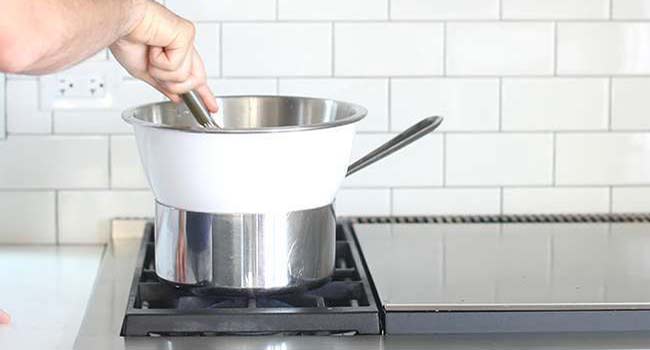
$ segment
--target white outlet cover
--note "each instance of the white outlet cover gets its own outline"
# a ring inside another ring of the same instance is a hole
[[[121,82],[121,77],[113,62],[106,60],[104,61],[87,61],[64,71],[53,74],[40,77],[40,108],[45,111],[52,110],[87,109],[110,109],[115,105],[116,93]],[[61,96],[59,93],[61,79],[80,79],[85,78],[102,78],[104,81],[104,93],[100,96]]]

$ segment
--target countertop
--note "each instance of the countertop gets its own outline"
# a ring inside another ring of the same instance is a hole
[[[440,336],[418,335],[327,337],[305,336],[204,337],[174,338],[157,337],[121,338],[119,333],[135,262],[142,225],[125,224],[116,226],[125,228],[124,232],[114,232],[112,244],[105,248],[100,246],[69,246],[57,247],[35,246],[0,246],[0,307],[12,313],[13,325],[0,327],[0,349],[166,349],[266,349],[328,349],[572,349],[650,349],[650,332],[621,333],[583,333],[541,334],[448,335]]]
[[[40,349],[57,349],[66,350],[71,349],[77,335],[95,279],[104,249],[103,246],[8,246],[0,246],[0,308],[9,312],[12,318],[12,324],[0,326],[0,349],[19,349],[23,350]]]
[[[238,349],[245,350],[262,349],[266,350],[273,349],[291,350],[296,349],[406,349],[580,349],[650,349],[650,332],[588,333],[520,334],[429,335],[357,336],[241,336],[201,337],[139,337],[121,338],[119,334],[135,264],[140,240],[136,238],[141,234],[143,225],[117,225],[113,227],[123,227],[129,230],[122,232],[113,232],[113,243],[106,250],[84,320],[75,343],[75,349],[111,350],[116,349],[162,349],[166,350],[201,349]]]

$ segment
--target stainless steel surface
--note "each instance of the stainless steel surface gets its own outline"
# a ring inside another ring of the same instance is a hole
[[[587,223],[573,224],[562,223],[558,224],[367,224],[355,225],[355,231],[384,309],[395,311],[406,310],[440,311],[463,310],[567,310],[650,309],[650,223]]]
[[[380,146],[352,164],[348,168],[346,177],[380,160],[406,146],[433,131],[440,125],[444,118],[433,116],[424,119],[402,132],[384,144]]]
[[[212,117],[210,113],[203,103],[200,97],[196,91],[193,90],[181,95],[184,102],[193,116],[199,124],[206,128],[221,128]]]
[[[335,252],[335,214],[332,206],[285,213],[245,214],[217,214],[190,212],[156,203],[156,234],[155,239],[156,273],[165,280],[179,284],[195,284],[206,287],[242,291],[272,292],[318,284],[328,279],[333,272]]]
[[[328,99],[288,96],[232,96],[228,97],[216,97],[220,108],[219,114],[223,120],[221,129],[199,127],[192,118],[188,118],[189,111],[186,106],[167,102],[150,104],[127,110],[122,114],[123,119],[129,123],[144,126],[204,133],[249,133],[286,132],[334,127],[359,121],[367,114],[366,109],[358,105]]]
[[[74,350],[117,350],[128,349],[132,350],[207,349],[276,350],[313,349],[318,350],[405,349],[539,349],[650,349],[650,333],[643,332],[623,333],[558,333],[550,334],[442,335],[356,336],[348,337],[290,336],[238,336],[216,337],[165,337],[121,338],[119,334],[135,265],[139,244],[139,239],[114,239],[118,237],[131,237],[138,233],[142,233],[143,221],[140,226],[129,224],[112,225],[114,229],[113,241],[104,256],[80,331],[75,342]],[[404,255],[403,247],[389,254],[395,259],[408,260],[411,254]],[[529,246],[521,239],[518,244],[524,247]],[[615,228],[616,232],[628,230],[624,228]],[[633,233],[640,228],[629,228]],[[120,232],[125,229],[133,232]],[[639,237],[644,241],[650,238]]]

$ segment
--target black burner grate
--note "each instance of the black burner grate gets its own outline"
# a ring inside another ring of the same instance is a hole
[[[316,289],[300,293],[266,296],[201,295],[201,291],[177,288],[158,280],[154,270],[153,225],[148,223],[142,245],[122,329],[122,336],[174,335],[267,334],[379,334],[379,314],[366,272],[361,262],[359,251],[349,226],[337,226],[336,268],[332,281]]]

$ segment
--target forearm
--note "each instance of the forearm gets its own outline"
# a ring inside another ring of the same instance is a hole
[[[2,0],[4,14],[0,14],[0,70],[26,74],[48,73],[74,64],[90,56],[109,45],[128,32],[143,17],[146,0]]]

